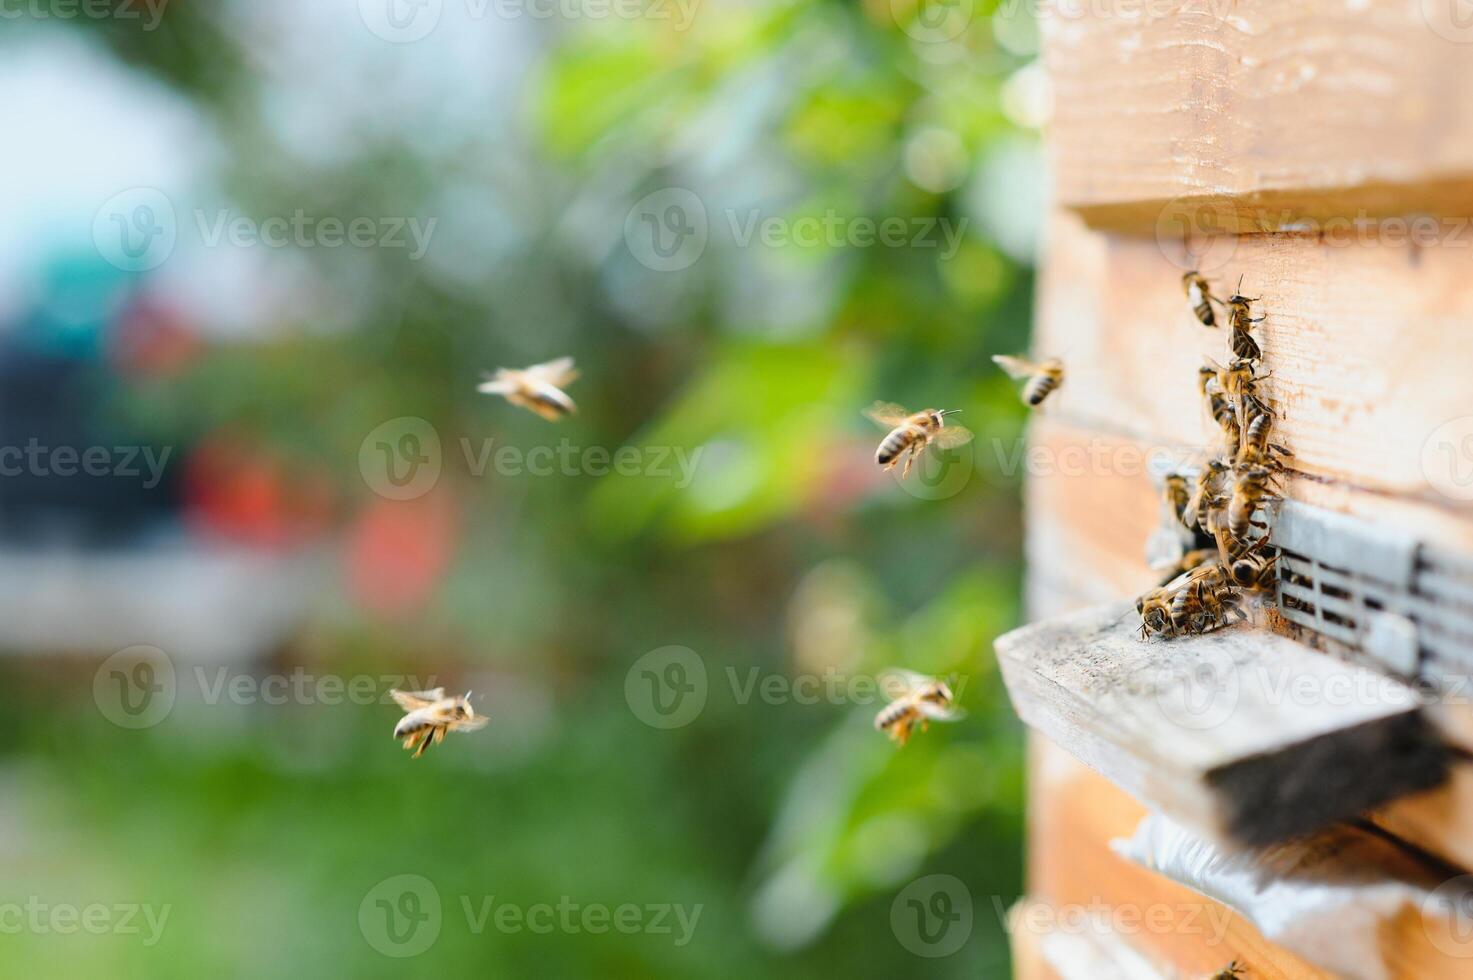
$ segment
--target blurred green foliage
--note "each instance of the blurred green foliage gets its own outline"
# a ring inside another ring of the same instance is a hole
[[[1020,438],[1023,410],[987,356],[1025,346],[1032,273],[990,237],[971,191],[999,142],[1032,140],[1000,110],[1000,89],[1029,56],[985,8],[947,45],[913,41],[884,2],[784,1],[703,6],[687,33],[654,22],[588,22],[550,33],[499,137],[452,130],[433,148],[415,133],[372,135],[328,166],[293,166],[253,95],[260,81],[237,31],[201,6],[177,5],[153,38],[112,26],[98,34],[120,57],[167,82],[215,122],[227,148],[222,181],[250,212],[441,215],[443,244],[418,266],[400,252],[309,256],[320,289],[353,311],[346,329],[290,322],[272,337],[219,345],[186,375],[140,385],[126,409],[163,441],[188,444],[225,427],[331,473],[343,522],[378,502],[358,474],[358,448],[376,424],[406,414],[430,420],[444,444],[443,492],[456,502],[453,560],[424,607],[394,616],[362,607],[342,585],[304,633],[255,670],[428,674],[500,686],[488,731],[453,740],[413,765],[388,739],[392,706],[181,706],[156,729],[120,732],[81,704],[58,721],[53,677],[17,667],[7,725],[14,818],[40,837],[6,861],[8,896],[105,895],[174,905],[158,946],[114,936],[3,935],[5,975],[265,976],[446,974],[605,977],[1007,976],[1001,913],[1021,891],[1021,741],[992,664],[991,640],[1018,620],[1020,505],[1007,454]],[[872,674],[890,665],[957,677],[965,721],[933,728],[900,751],[870,727],[876,704],[743,701],[733,677]],[[459,895],[515,902],[673,902],[704,906],[692,943],[655,935],[474,933],[459,912]],[[916,474],[904,490],[871,462],[880,431],[859,414],[874,399],[959,408],[975,433],[965,485],[937,490]],[[662,446],[703,453],[695,477],[477,475],[461,446]],[[737,246],[728,225],[747,209],[789,220],[807,214],[963,224],[955,255],[934,247]],[[668,274],[640,266],[622,241],[626,212],[641,196],[671,185],[693,189],[710,211],[711,242],[695,264]],[[447,905],[435,947],[409,962],[379,955],[359,931],[359,903],[376,882],[401,872],[427,876]],[[961,953],[919,960],[891,932],[891,901],[908,880],[937,871],[958,876],[972,892],[976,925]],[[624,701],[625,673],[643,652],[673,643],[699,652],[711,683],[707,707],[692,724],[668,732],[643,725]],[[480,370],[576,354],[580,414],[557,427],[474,393]],[[911,178],[934,132],[960,148],[963,171],[927,190]],[[446,207],[469,190],[490,203],[479,213]],[[85,664],[67,686],[86,689]]]

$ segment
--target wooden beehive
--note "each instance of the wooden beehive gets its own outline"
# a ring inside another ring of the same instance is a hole
[[[1149,811],[1162,811],[1199,829],[1210,846],[1258,846],[1330,827],[1368,833],[1448,881],[1473,869],[1473,692],[1462,683],[1473,671],[1473,350],[1473,49],[1473,26],[1462,29],[1451,4],[1413,0],[1224,0],[1160,9],[1150,4],[1044,5],[1044,41],[1056,109],[1049,134],[1053,206],[1039,289],[1035,353],[1065,357],[1069,380],[1034,418],[1027,498],[1030,630],[998,643],[1011,694],[1032,732],[1028,898],[1013,911],[1015,970],[1020,977],[1208,977],[1236,958],[1248,977],[1461,977],[1473,975],[1473,949],[1433,904],[1381,914],[1364,901],[1366,953],[1321,952],[1314,941],[1274,942],[1248,917],[1117,853]],[[1224,336],[1195,322],[1181,288],[1181,272],[1199,266],[1224,295],[1238,283],[1256,298],[1266,386],[1280,413],[1275,439],[1292,449],[1280,590],[1265,609],[1214,648],[1162,640],[1149,653],[1077,639],[1060,617],[1134,596],[1157,581],[1142,552],[1161,515],[1154,460],[1186,460],[1211,434],[1193,380],[1205,354],[1223,360]],[[1131,659],[1217,657],[1244,678],[1252,671],[1364,678],[1376,693],[1344,707],[1322,700],[1238,717],[1240,731],[1179,739],[1130,710]],[[1158,929],[1058,931],[1065,909],[1176,909]],[[1213,938],[1183,924],[1184,908],[1221,916],[1226,930]],[[1375,895],[1377,867],[1355,867],[1356,885]]]

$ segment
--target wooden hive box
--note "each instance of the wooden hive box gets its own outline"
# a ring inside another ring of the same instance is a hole
[[[1305,840],[1329,854],[1313,834],[1365,834],[1415,863],[1427,889],[1473,870],[1473,451],[1473,45],[1454,0],[1192,0],[1181,4],[1043,5],[1041,19],[1055,108],[1048,134],[1053,202],[1038,291],[1034,353],[1064,357],[1068,379],[1034,416],[1026,499],[1029,616],[1035,625],[999,641],[998,653],[1018,712],[1032,728],[1028,898],[1013,911],[1015,970],[1020,977],[1206,977],[1236,958],[1248,977],[1473,977],[1473,923],[1438,916],[1448,892],[1411,906],[1375,908],[1382,868],[1351,866],[1351,904],[1333,918],[1365,917],[1360,954],[1290,930],[1270,939],[1260,917],[1121,856],[1122,845],[1151,810],[1164,813],[1224,852]],[[1104,608],[1158,584],[1143,549],[1159,519],[1162,466],[1189,464],[1214,433],[1194,383],[1204,355],[1224,360],[1224,330],[1206,330],[1191,314],[1180,276],[1198,267],[1224,296],[1241,280],[1255,303],[1266,391],[1279,410],[1274,437],[1294,452],[1272,520],[1284,543],[1278,592],[1216,648],[1192,641],[1075,640],[1080,629],[1107,629]],[[1195,670],[1205,663],[1240,687],[1219,739],[1135,709],[1169,685],[1141,686],[1141,671]],[[1061,930],[1070,909],[1087,907],[1116,930]],[[1119,930],[1120,913],[1167,909],[1161,928]],[[1342,705],[1319,682],[1296,704],[1293,684],[1319,676],[1356,692]],[[1212,935],[1186,926],[1188,910],[1226,924]]]

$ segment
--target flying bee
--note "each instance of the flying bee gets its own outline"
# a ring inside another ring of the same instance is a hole
[[[1209,980],[1239,980],[1243,972],[1246,968],[1241,965],[1237,960],[1233,960],[1224,968],[1213,975]]]
[[[476,388],[480,393],[504,396],[511,404],[529,410],[550,421],[556,421],[576,412],[576,404],[562,389],[579,377],[572,357],[564,357],[532,366],[521,370],[500,368]]]
[[[888,705],[879,711],[874,722],[876,730],[887,732],[891,738],[904,746],[917,725],[925,732],[931,721],[946,722],[959,720],[965,714],[954,707],[954,694],[945,682],[907,670],[894,669],[884,673],[880,679],[882,689],[895,696]]]
[[[1229,465],[1224,459],[1215,457],[1210,459],[1199,474],[1185,512],[1184,523],[1189,527],[1198,527],[1208,531],[1208,515],[1217,504],[1225,489]]]
[[[437,688],[429,691],[411,692],[393,690],[389,693],[406,713],[395,726],[393,734],[396,739],[402,739],[405,748],[414,750],[413,758],[419,758],[430,745],[442,742],[448,731],[473,731],[482,727],[490,720],[484,716],[477,716],[470,702],[470,691],[462,696],[446,696],[443,688]]]
[[[1249,525],[1263,527],[1261,523],[1252,520],[1253,514],[1269,494],[1272,473],[1268,468],[1260,466],[1242,468],[1234,474],[1233,488],[1227,511],[1229,533],[1240,542],[1246,542]]]
[[[1211,304],[1218,301],[1211,294],[1209,283],[1196,269],[1185,273],[1182,278],[1182,285],[1197,319],[1205,326],[1211,328],[1216,326],[1215,313]]]
[[[891,430],[880,443],[876,452],[876,462],[888,472],[904,458],[902,479],[907,476],[912,464],[928,446],[934,443],[941,448],[952,448],[966,443],[973,437],[970,431],[958,425],[946,426],[945,416],[961,411],[928,409],[912,414],[894,403],[877,402],[864,413],[867,417]]]
[[[1039,406],[1051,392],[1062,385],[1064,378],[1064,365],[1061,359],[1053,358],[1036,363],[1025,358],[1002,355],[993,355],[992,360],[1014,379],[1026,379],[1021,392],[1022,401],[1031,407]]]
[[[1163,480],[1162,502],[1165,512],[1170,518],[1178,523],[1182,522],[1190,499],[1190,493],[1187,480],[1183,474],[1177,472],[1167,473]]]

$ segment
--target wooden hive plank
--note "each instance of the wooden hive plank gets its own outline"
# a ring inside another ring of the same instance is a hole
[[[1140,639],[1129,600],[1023,627],[999,638],[994,646],[1014,707],[1027,724],[1066,744],[1070,751],[1144,801],[1212,837],[1259,845],[1284,840],[1443,781],[1448,755],[1421,714],[1415,694],[1404,684],[1272,633],[1241,626],[1169,641]]]
[[[1473,200],[1473,104],[1473,61],[1466,57],[1473,30],[1456,21],[1457,4],[1401,0],[1189,0],[1173,4],[1046,5],[1042,22],[1045,58],[1054,87],[1055,110],[1049,134],[1058,201],[1099,227],[1148,233],[1158,223],[1163,205],[1174,200],[1208,207],[1231,226],[1254,231],[1306,216],[1418,212],[1467,214]]]

